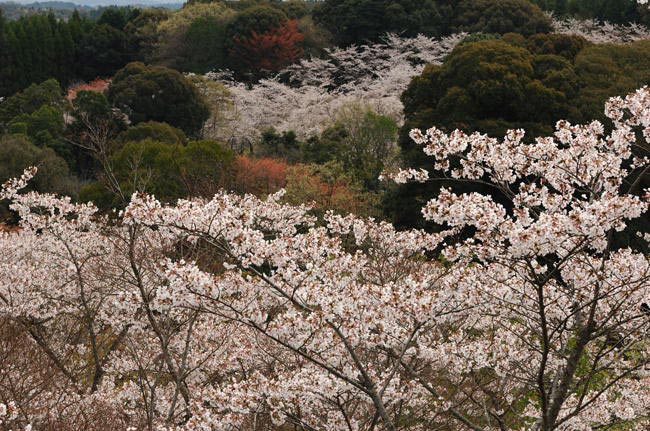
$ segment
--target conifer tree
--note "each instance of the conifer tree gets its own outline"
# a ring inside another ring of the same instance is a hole
[[[10,65],[9,48],[7,37],[6,21],[3,15],[2,9],[0,12],[0,97],[5,93],[5,87],[9,81],[9,69]]]

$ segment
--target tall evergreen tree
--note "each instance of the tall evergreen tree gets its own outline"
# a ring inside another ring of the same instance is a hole
[[[4,93],[5,87],[9,81],[10,77],[10,71],[9,69],[11,64],[10,60],[10,48],[8,44],[6,22],[1,9],[0,11],[0,97]]]

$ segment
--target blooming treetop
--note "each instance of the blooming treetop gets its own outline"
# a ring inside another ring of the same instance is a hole
[[[553,21],[554,32],[562,34],[569,34],[583,37],[593,43],[601,44],[608,43],[621,44],[650,39],[650,29],[642,24],[632,23],[626,25],[618,24],[614,24],[607,22],[601,22],[595,19],[589,19],[583,20],[569,17],[569,18],[558,19],[554,18]]]

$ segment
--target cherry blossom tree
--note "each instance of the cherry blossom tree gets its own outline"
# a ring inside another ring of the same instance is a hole
[[[164,267],[161,262],[171,256],[182,257],[194,253],[174,244],[174,250],[169,250],[151,230],[122,223],[115,224],[106,218],[98,216],[96,208],[90,204],[74,204],[67,198],[31,193],[20,195],[14,194],[34,172],[30,171],[20,180],[9,182],[3,190],[3,197],[13,198],[12,208],[21,215],[21,231],[0,238],[3,260],[1,267],[0,314],[4,325],[12,325],[15,338],[26,354],[10,356],[0,375],[1,393],[11,394],[18,412],[16,420],[23,424],[31,423],[39,429],[111,429],[119,428],[150,429],[187,420],[191,398],[188,381],[203,382],[213,377],[201,367],[213,370],[228,368],[211,361],[230,357],[221,355],[228,345],[228,337],[219,331],[220,323],[193,310],[167,307],[163,296],[157,294],[157,290],[166,284]]]
[[[635,23],[630,23],[626,25],[619,25],[610,23],[606,21],[602,22],[596,19],[589,19],[583,20],[571,17],[567,17],[560,19],[554,17],[550,14],[552,20],[553,28],[556,33],[577,35],[583,37],[593,43],[615,43],[617,44],[628,43],[640,40],[645,40],[650,38],[650,29],[643,25]],[[648,0],[637,0],[638,4],[644,5],[648,4]]]
[[[553,25],[555,33],[575,35],[583,37],[593,43],[601,44],[608,43],[621,44],[650,39],[650,29],[643,25],[635,23],[631,23],[626,25],[614,24],[607,22],[600,22],[595,19],[589,19],[583,20],[569,17],[561,19],[553,19]]]
[[[639,178],[650,170],[648,158],[632,158],[632,148],[638,144],[635,130],[640,128],[646,141],[650,136],[650,90],[645,88],[623,99],[612,99],[605,110],[616,127],[608,136],[599,122],[576,127],[560,120],[555,135],[524,144],[522,131],[512,131],[502,140],[457,131],[448,136],[435,128],[411,135],[436,161],[436,168],[460,180],[486,182],[510,202],[507,207],[488,196],[472,193],[459,196],[446,189],[422,210],[427,218],[449,229],[436,235],[415,231],[397,232],[389,225],[329,214],[326,227],[314,227],[304,212],[268,202],[252,212],[240,198],[220,196],[209,202],[185,201],[167,208],[147,196],[136,196],[124,217],[154,228],[172,241],[207,242],[223,259],[227,272],[218,275],[190,262],[176,263],[173,270],[178,279],[170,290],[194,295],[179,297],[180,303],[246,326],[269,344],[269,371],[206,391],[188,427],[198,429],[239,429],[264,407],[275,425],[292,423],[306,429],[396,429],[431,429],[437,427],[478,430],[575,430],[617,426],[640,430],[650,425],[649,342],[650,261],[644,253],[614,246],[613,236],[648,211],[648,191],[638,191]],[[427,172],[407,170],[396,175],[397,180],[428,178]],[[443,261],[426,257],[442,250]]]
[[[0,318],[15,342],[0,350],[1,420],[8,416],[13,428],[31,425],[36,429],[85,429],[250,430],[293,428],[307,430],[540,430],[647,429],[650,424],[650,336],[650,261],[645,253],[615,245],[616,233],[634,226],[630,222],[648,215],[649,190],[640,190],[641,178],[650,171],[650,159],[633,156],[635,145],[647,145],[650,134],[650,89],[644,88],[625,98],[612,99],[605,109],[614,126],[608,135],[600,123],[575,126],[560,120],[555,135],[524,142],[522,130],[511,131],[502,141],[477,134],[412,131],[412,136],[435,161],[435,168],[461,181],[477,181],[492,186],[495,196],[444,190],[422,210],[427,218],[443,227],[441,232],[397,231],[391,224],[329,213],[319,224],[308,207],[280,204],[282,192],[264,199],[221,192],[211,199],[190,199],[164,206],[153,197],[136,193],[123,213],[100,217],[92,204],[75,204],[67,198],[21,191],[34,171],[3,185],[0,198],[10,199],[21,220],[20,230],[0,233]],[[429,179],[427,171],[406,170],[393,175],[399,181]]]
[[[605,111],[616,127],[607,137],[600,122],[575,127],[564,121],[558,122],[555,137],[537,138],[533,144],[523,144],[523,130],[511,131],[502,142],[477,133],[468,136],[458,130],[448,135],[433,127],[425,133],[415,129],[410,136],[436,159],[435,169],[445,171],[458,180],[483,182],[492,186],[510,203],[510,210],[492,198],[474,193],[460,195],[444,190],[422,210],[427,219],[456,229],[473,228],[473,237],[444,248],[446,258],[476,270],[467,288],[475,292],[477,314],[471,325],[460,332],[457,341],[466,362],[457,370],[459,380],[479,364],[495,373],[472,398],[494,408],[490,415],[496,427],[509,429],[504,420],[524,397],[528,405],[519,413],[532,430],[593,429],[623,424],[632,429],[644,429],[650,422],[648,404],[650,393],[648,367],[650,360],[648,347],[650,283],[650,263],[646,254],[627,248],[615,248],[614,234],[625,229],[629,220],[647,216],[649,192],[639,190],[640,181],[650,170],[650,159],[633,157],[632,149],[639,144],[634,129],[641,129],[646,146],[650,133],[650,89],[644,88],[624,99],[610,99]],[[398,181],[429,179],[426,171],[405,170],[394,176]]]

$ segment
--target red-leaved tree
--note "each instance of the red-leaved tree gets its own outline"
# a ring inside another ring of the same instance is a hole
[[[105,80],[97,78],[90,82],[86,83],[82,83],[69,87],[67,92],[66,99],[70,101],[76,99],[78,91],[90,91],[95,92],[102,93],[107,90],[110,84],[111,80]]]
[[[258,196],[266,195],[277,192],[281,188],[285,186],[288,165],[285,162],[271,158],[253,158],[245,156],[239,156],[235,161],[235,172],[233,188],[239,192],[248,193]]]
[[[304,39],[304,35],[297,29],[297,20],[289,20],[280,26],[261,33],[254,31],[247,37],[235,37],[234,46],[231,50],[230,55],[243,65],[245,69],[253,71],[264,70],[276,72],[297,61],[304,53],[298,44]]]

